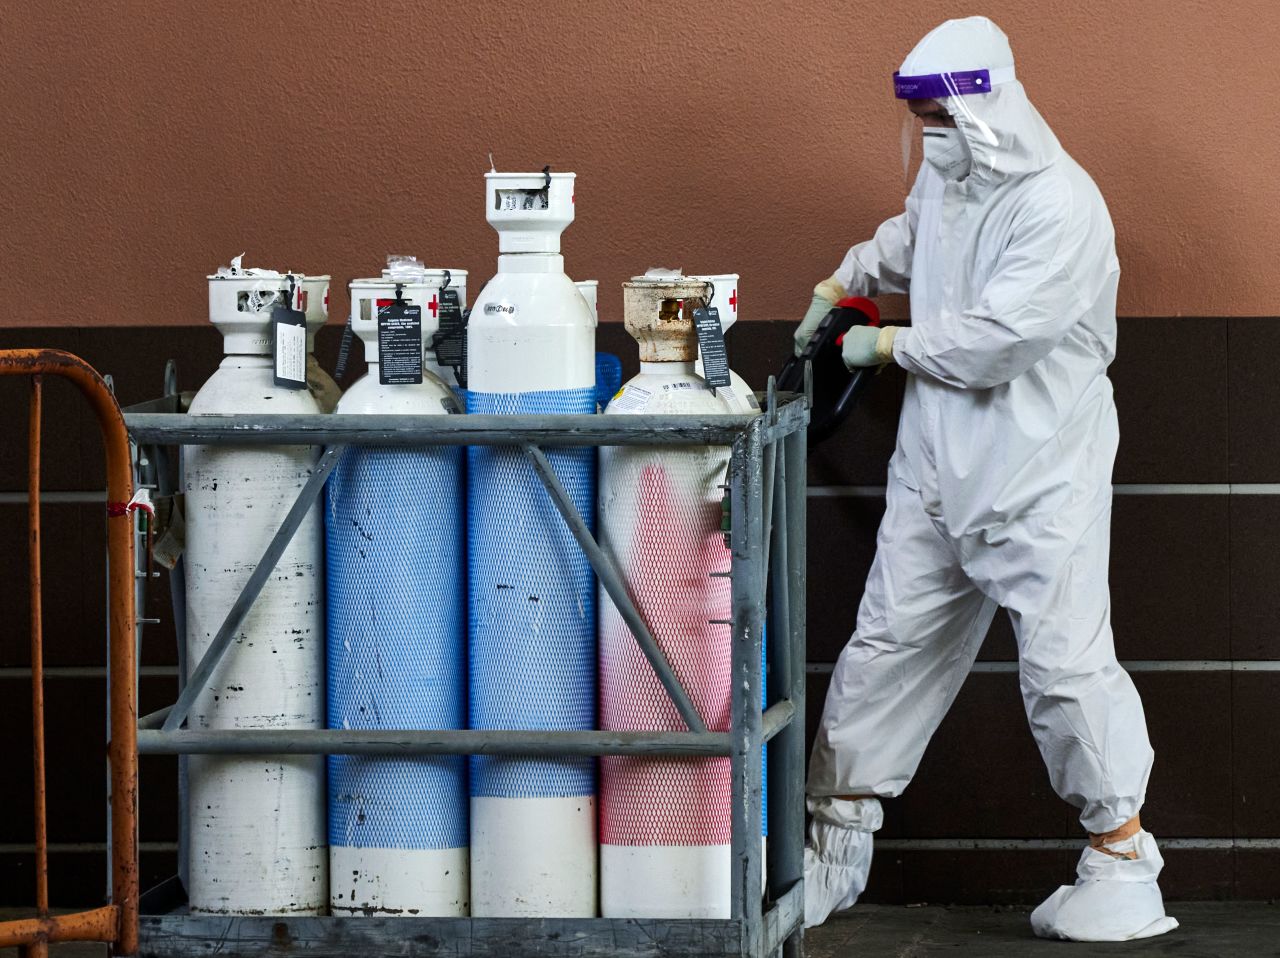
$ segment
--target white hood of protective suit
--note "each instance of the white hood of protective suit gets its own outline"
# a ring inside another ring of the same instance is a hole
[[[1005,34],[985,17],[972,17],[945,22],[925,36],[903,62],[898,72],[904,76],[937,75],[959,70],[990,69],[996,82],[990,93],[936,98],[938,103],[951,114],[965,139],[973,159],[971,186],[994,183],[1046,169],[1064,153],[1055,135],[1028,98],[1017,78],[1000,81],[999,77],[1014,75],[1014,60]]]

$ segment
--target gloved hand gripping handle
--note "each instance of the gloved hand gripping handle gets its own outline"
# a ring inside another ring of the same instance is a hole
[[[807,440],[811,447],[829,437],[845,420],[877,369],[871,368],[859,369],[851,373],[844,367],[841,352],[844,334],[854,325],[880,326],[878,307],[871,300],[861,297],[847,297],[837,302],[823,319],[800,355],[788,359],[776,381],[780,390],[798,392],[802,390],[805,364],[812,361],[814,368],[814,400]]]

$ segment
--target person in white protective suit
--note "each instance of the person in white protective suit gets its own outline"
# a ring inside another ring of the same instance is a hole
[[[895,362],[909,372],[894,456],[889,465],[886,509],[853,636],[836,664],[814,746],[807,787],[812,824],[805,865],[807,926],[822,923],[832,911],[852,905],[865,886],[871,859],[871,835],[883,821],[879,798],[900,795],[974,661],[998,605],[1009,610],[1019,650],[1021,689],[1027,716],[1057,794],[1076,807],[1089,837],[1074,885],[1059,887],[1030,917],[1035,934],[1045,937],[1098,941],[1148,937],[1172,930],[1156,880],[1163,863],[1154,838],[1138,822],[1153,758],[1139,694],[1116,658],[1109,620],[1108,566],[1112,468],[1119,434],[1107,368],[1115,352],[1118,267],[1109,212],[1093,181],[1065,152],[1018,82],[1007,38],[990,20],[978,17],[946,22],[923,38],[895,75],[896,93],[922,121],[924,160],[903,212],[882,225],[871,240],[851,248],[834,275],[820,284],[795,340],[801,349],[830,305],[845,295],[910,294],[911,327],[853,327],[842,349],[849,368]]]

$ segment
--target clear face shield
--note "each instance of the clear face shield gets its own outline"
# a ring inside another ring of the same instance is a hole
[[[989,148],[980,151],[983,168],[994,172],[1000,140],[989,124],[971,107],[976,98],[992,93],[995,84],[1014,79],[1013,67],[994,70],[980,70],[909,76],[894,73],[895,96],[901,100],[923,99],[937,101],[957,122],[956,136],[940,131],[927,131],[921,118],[911,114],[905,116],[899,133],[904,174],[909,178],[922,159],[926,132],[933,135],[940,141],[929,145],[939,150],[951,149],[970,152],[964,143],[943,143],[946,139],[964,140],[966,134]],[[969,160],[979,159],[970,155]]]

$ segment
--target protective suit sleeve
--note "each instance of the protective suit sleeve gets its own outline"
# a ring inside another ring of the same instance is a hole
[[[944,306],[936,321],[902,330],[893,344],[894,358],[905,370],[961,388],[986,389],[1011,381],[1034,366],[1059,344],[1118,273],[1118,265],[1104,243],[1088,211],[1073,210],[1070,191],[1058,189],[1048,202],[1035,203],[1014,221],[1008,242],[972,308],[963,312]]]
[[[907,198],[904,212],[887,220],[879,226],[872,239],[854,246],[848,251],[834,276],[851,295],[875,296],[887,293],[907,293],[909,288],[915,236],[918,219],[920,179],[918,179]]]

